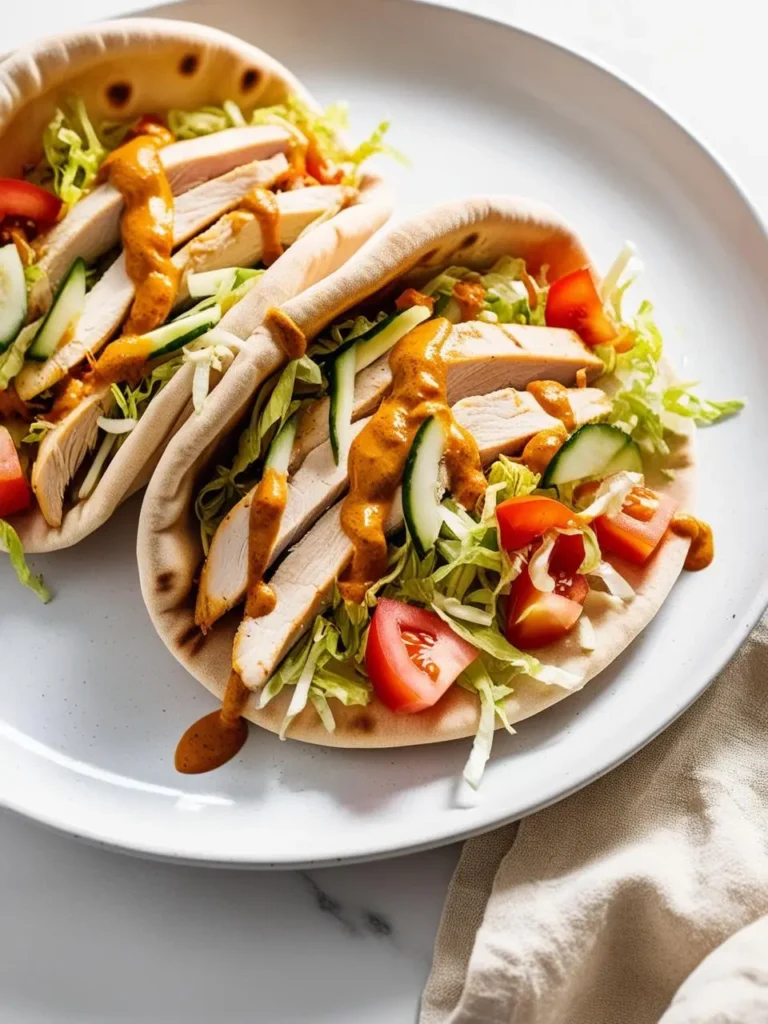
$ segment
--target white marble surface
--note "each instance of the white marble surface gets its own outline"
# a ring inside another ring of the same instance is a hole
[[[303,875],[211,871],[144,862],[86,847],[6,814],[0,816],[0,1017],[12,1024],[88,1024],[102,1021],[238,1024],[243,1020],[236,995],[246,985],[253,998],[252,1020],[272,1024],[412,1024],[429,963],[443,896],[457,855],[456,847],[378,864],[333,869]],[[614,66],[654,94],[718,152],[764,213],[768,210],[768,177],[765,173],[764,97],[768,94],[768,66],[763,55],[766,13],[750,0],[733,0],[726,6],[703,0],[551,0],[538,4],[513,0],[451,0],[451,5],[493,14],[575,47]],[[40,32],[146,5],[134,0],[39,0],[34,4],[4,4],[0,49],[6,50]]]

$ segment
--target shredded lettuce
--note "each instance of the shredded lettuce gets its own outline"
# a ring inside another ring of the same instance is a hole
[[[322,371],[314,360],[306,355],[299,359],[289,361],[282,370],[262,385],[252,409],[249,422],[240,434],[236,451],[231,465],[217,465],[214,477],[198,491],[194,509],[200,524],[201,538],[206,554],[212,536],[229,510],[257,482],[246,475],[266,453],[270,441],[291,415],[298,411],[304,400],[294,394],[297,382],[313,389],[323,384]]]
[[[25,355],[34,340],[42,319],[42,317],[24,327],[15,340],[6,351],[0,354],[0,391],[6,390],[15,376],[20,372],[24,364]]]
[[[7,521],[0,519],[0,550],[4,551],[9,555],[10,561],[20,583],[33,591],[43,603],[48,603],[51,599],[51,595],[43,581],[43,577],[33,575],[27,564],[22,543],[17,533]]]
[[[459,281],[474,281],[482,284],[486,290],[485,306],[478,319],[496,323],[544,324],[545,292],[527,274],[524,260],[503,255],[484,275],[462,266],[450,266],[420,288],[423,293],[435,298],[435,312],[454,320],[459,319],[458,307],[453,297],[453,289]],[[530,307],[531,300],[526,282],[536,292],[537,300],[534,308]]]
[[[81,98],[73,96],[55,111],[43,134],[44,157],[29,177],[37,183],[50,188],[69,208],[77,203],[87,191],[93,187],[100,167],[108,152],[108,148],[99,136],[91,121]]]
[[[406,157],[384,140],[390,126],[388,122],[381,122],[367,138],[350,150],[341,139],[349,127],[348,107],[341,103],[334,104],[322,111],[317,111],[293,95],[285,103],[255,109],[247,120],[238,104],[227,100],[221,107],[207,106],[191,112],[174,109],[169,112],[168,125],[178,139],[187,139],[245,125],[276,124],[298,131],[304,137],[315,141],[326,158],[343,169],[345,184],[359,184],[361,165],[371,157],[378,155],[388,156],[404,163]]]
[[[457,680],[459,685],[477,695],[480,703],[480,719],[471,751],[462,776],[473,789],[478,789],[491,753],[497,716],[508,733],[514,735],[515,731],[509,722],[504,701],[514,691],[509,685],[495,685],[481,656],[468,666]]]

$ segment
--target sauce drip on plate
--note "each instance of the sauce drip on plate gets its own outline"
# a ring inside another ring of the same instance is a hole
[[[691,544],[684,563],[684,568],[689,571],[699,571],[708,567],[714,559],[714,547],[712,531],[710,526],[688,514],[679,513],[673,516],[671,523],[672,532],[680,536],[691,538]]]
[[[184,774],[201,774],[221,767],[237,755],[248,737],[248,724],[241,716],[250,692],[234,671],[230,677],[221,709],[204,716],[188,728],[177,745],[174,762],[176,770]]]

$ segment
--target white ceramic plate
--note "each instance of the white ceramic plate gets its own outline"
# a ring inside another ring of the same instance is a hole
[[[686,378],[702,379],[712,396],[746,395],[751,403],[743,416],[700,435],[702,491],[696,512],[714,524],[718,559],[706,574],[684,576],[654,623],[621,659],[582,692],[522,726],[515,739],[500,734],[477,802],[464,803],[455,784],[470,746],[463,742],[400,751],[338,752],[292,743],[254,730],[242,757],[216,774],[195,778],[174,774],[174,744],[187,724],[214,706],[212,698],[176,664],[153,633],[141,602],[133,556],[138,500],[131,501],[104,530],[72,551],[35,560],[57,592],[56,602],[44,609],[0,568],[0,722],[0,801],[33,818],[92,841],[153,856],[264,867],[321,864],[418,849],[475,833],[552,803],[613,767],[659,732],[699,695],[743,638],[767,600],[768,536],[754,527],[768,506],[768,487],[756,443],[768,435],[768,411],[761,392],[768,375],[768,242],[752,210],[724,171],[675,121],[623,82],[581,58],[522,32],[458,13],[392,0],[283,0],[279,5],[195,0],[162,11],[169,16],[209,22],[249,38],[291,66],[322,99],[349,98],[358,131],[386,117],[394,123],[393,139],[414,161],[411,171],[396,171],[402,214],[469,192],[514,191],[546,199],[582,229],[599,265],[606,266],[626,237],[636,241],[647,266],[641,289],[656,302],[671,354]]]

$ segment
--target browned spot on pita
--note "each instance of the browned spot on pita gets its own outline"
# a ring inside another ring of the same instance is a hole
[[[360,715],[356,716],[352,723],[353,727],[360,730],[362,732],[369,733],[373,731],[374,727],[374,721],[367,713],[361,713]]]
[[[175,577],[175,573],[169,570],[159,573],[156,579],[155,589],[159,593],[167,593],[172,589]]]
[[[193,655],[197,653],[202,645],[205,643],[205,638],[193,623],[181,632],[177,638],[177,644],[181,647],[188,647],[190,651]]]
[[[439,250],[436,248],[430,250],[422,256],[420,263],[425,265],[429,265],[433,261],[437,255]]]
[[[130,100],[132,92],[132,86],[126,82],[116,82],[109,86],[106,91],[107,99],[114,107],[121,108],[125,106]]]
[[[473,232],[465,236],[459,244],[458,249],[468,248],[475,245],[479,238],[479,234],[477,232]]]
[[[189,77],[195,74],[199,65],[199,55],[192,53],[188,53],[182,57],[178,67],[180,73],[184,76]]]
[[[241,91],[245,93],[249,92],[257,85],[261,78],[261,73],[259,69],[251,67],[243,71],[241,78]]]

